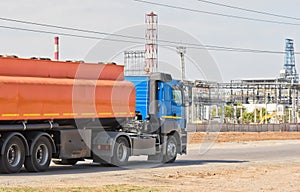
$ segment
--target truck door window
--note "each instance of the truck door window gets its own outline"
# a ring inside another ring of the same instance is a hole
[[[172,97],[174,102],[178,105],[182,105],[182,93],[179,87],[177,86],[173,86],[172,89]]]

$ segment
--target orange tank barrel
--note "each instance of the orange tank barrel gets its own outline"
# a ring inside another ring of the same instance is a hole
[[[135,92],[134,85],[131,83],[126,81],[104,80],[65,79],[55,78],[25,77],[0,76],[0,85],[1,89],[0,94],[0,120],[30,120],[53,119],[95,118],[134,117],[135,107]]]
[[[59,78],[79,79],[102,80],[124,80],[124,67],[119,65],[111,64],[92,64],[76,62],[65,62],[45,60],[30,59],[10,58],[4,57],[0,57],[0,76],[11,76],[34,77]]]

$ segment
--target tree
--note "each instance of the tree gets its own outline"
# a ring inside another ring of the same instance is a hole
[[[237,120],[241,118],[241,113],[240,108],[243,106],[241,102],[240,104],[239,102],[237,103],[229,103],[232,105],[227,105],[225,108],[225,118],[229,119],[233,119],[234,117],[235,114],[235,120]]]
[[[244,123],[250,123],[254,121],[254,112],[244,112],[242,116],[242,119]]]
[[[233,112],[233,107],[231,106],[226,106],[225,109],[225,118],[230,118],[230,120],[233,116],[232,117],[233,113],[232,110]]]

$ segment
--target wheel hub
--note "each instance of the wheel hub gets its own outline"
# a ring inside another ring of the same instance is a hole
[[[167,148],[167,152],[169,157],[174,157],[176,154],[176,146],[174,142],[175,141],[170,141],[168,144]]]
[[[49,153],[48,155],[48,149],[46,145],[42,144],[38,146],[36,152],[36,158],[37,162],[41,165],[44,165],[47,161],[48,157]]]
[[[14,144],[10,146],[7,152],[7,161],[10,165],[14,167],[14,166],[18,165],[18,162],[19,164],[21,158],[21,154],[20,150],[17,145]]]
[[[117,151],[118,158],[121,162],[126,160],[127,152],[126,147],[125,149],[126,146],[122,143],[120,143],[118,148]]]

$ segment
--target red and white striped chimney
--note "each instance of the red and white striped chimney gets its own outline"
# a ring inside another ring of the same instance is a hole
[[[55,37],[54,40],[54,44],[55,42],[54,47],[54,60],[58,61],[59,59],[59,37]]]

